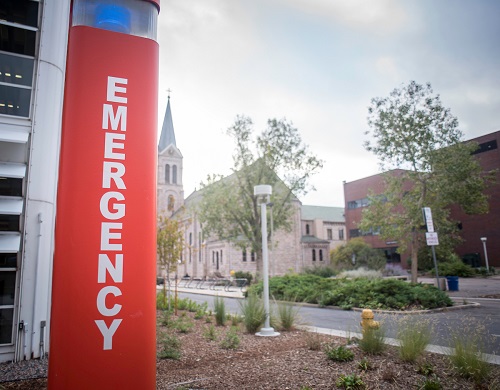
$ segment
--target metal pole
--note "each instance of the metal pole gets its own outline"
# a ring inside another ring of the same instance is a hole
[[[270,326],[270,315],[269,292],[269,269],[268,258],[267,235],[267,222],[266,203],[265,201],[261,203],[261,222],[262,228],[261,232],[262,236],[262,246],[263,268],[263,294],[265,314],[265,320],[264,327],[256,335],[263,336],[276,336],[280,335]]]
[[[273,203],[269,203],[270,207],[270,225],[271,223],[270,229],[271,227],[270,236],[270,247],[269,260],[271,264],[272,270],[272,276],[275,276],[276,274],[275,260],[273,256],[273,229]]]
[[[483,241],[482,239],[483,246],[485,257],[485,263],[488,274],[489,272],[489,266],[487,250],[486,245],[486,239],[484,239]]]
[[[436,276],[437,288],[440,289],[441,289],[439,282],[438,268],[437,263],[435,251],[435,249],[434,245],[431,245],[431,247],[433,259],[435,270]]]

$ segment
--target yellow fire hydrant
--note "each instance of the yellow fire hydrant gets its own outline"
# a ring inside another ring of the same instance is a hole
[[[373,311],[369,309],[364,309],[362,312],[361,316],[361,320],[360,324],[362,328],[363,333],[368,330],[373,329],[377,329],[381,326],[380,325],[379,321],[375,321]]]

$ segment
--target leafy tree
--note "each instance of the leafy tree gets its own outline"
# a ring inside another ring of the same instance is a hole
[[[452,251],[459,239],[456,222],[450,218],[450,205],[456,205],[469,214],[487,213],[488,209],[488,201],[484,191],[492,175],[483,172],[478,162],[471,154],[478,146],[473,142],[466,143],[462,142],[463,134],[458,128],[458,119],[453,116],[448,108],[443,108],[439,95],[434,95],[430,83],[424,86],[412,81],[407,85],[393,90],[387,98],[373,98],[369,109],[368,124],[371,130],[366,132],[374,140],[365,142],[365,149],[372,152],[380,159],[380,165],[383,170],[401,168],[385,175],[386,188],[383,196],[370,196],[370,207],[365,209],[359,227],[363,230],[379,228],[382,239],[397,240],[400,253],[410,249],[411,259],[412,282],[416,282],[418,265],[417,255],[420,244],[424,243],[422,207],[431,207],[435,230],[438,231],[441,250]]]
[[[373,248],[361,238],[357,237],[350,240],[346,243],[337,247],[331,251],[330,257],[332,265],[337,269],[344,270],[348,270],[363,267],[370,269],[377,270],[383,269],[386,263],[385,256],[378,250]]]
[[[177,270],[178,261],[181,257],[184,242],[183,237],[184,237],[182,227],[179,221],[175,219],[161,215],[158,217],[157,234],[157,247],[158,261],[165,274],[163,289],[164,308],[166,305],[166,298],[167,300],[166,288],[167,280],[169,284],[169,274]],[[169,301],[169,308],[170,306],[170,299]]]
[[[254,186],[263,184],[272,185],[273,191],[271,198],[274,230],[284,229],[289,231],[292,222],[291,217],[294,210],[292,203],[296,196],[305,194],[312,188],[308,183],[309,178],[322,167],[322,161],[312,154],[304,144],[297,129],[285,120],[270,119],[267,123],[267,128],[254,139],[252,119],[244,116],[238,116],[234,124],[226,132],[234,138],[236,147],[233,156],[233,172],[230,176],[223,178],[217,175],[210,176],[206,183],[202,183],[202,198],[199,204],[199,213],[205,234],[213,236],[221,240],[228,240],[243,249],[249,249],[257,255],[257,271],[261,271],[262,257],[261,219],[259,201],[254,195]]]

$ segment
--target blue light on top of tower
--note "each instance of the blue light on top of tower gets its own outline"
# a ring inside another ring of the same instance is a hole
[[[96,8],[95,19],[95,27],[115,32],[129,34],[131,30],[131,17],[130,13],[128,9],[122,6],[110,4],[101,4]]]

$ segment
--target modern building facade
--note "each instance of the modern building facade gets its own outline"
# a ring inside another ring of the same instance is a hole
[[[458,222],[461,228],[460,232],[463,242],[456,249],[457,254],[462,257],[472,255],[480,259],[478,265],[485,266],[485,256],[487,252],[489,265],[500,266],[500,150],[497,146],[500,142],[500,130],[483,136],[472,139],[466,142],[475,142],[480,146],[474,154],[485,173],[496,169],[496,181],[485,191],[489,198],[489,213],[481,215],[468,215],[455,206],[451,206],[451,217]],[[345,215],[347,234],[347,239],[360,236],[373,247],[383,250],[389,262],[400,262],[402,267],[407,267],[408,256],[404,254],[400,255],[396,251],[398,247],[397,242],[389,240],[382,240],[376,232],[362,232],[356,227],[361,219],[362,210],[369,205],[368,195],[371,190],[374,194],[384,194],[384,178],[383,173],[346,183],[344,183]],[[395,170],[385,173],[396,175],[402,174],[403,170]],[[484,246],[481,238],[486,238]],[[483,249],[486,245],[486,253]]]
[[[56,195],[67,41],[70,2],[66,0],[5,0],[0,3],[0,273],[0,361],[21,360],[43,356],[48,349],[50,318],[50,302]]]

